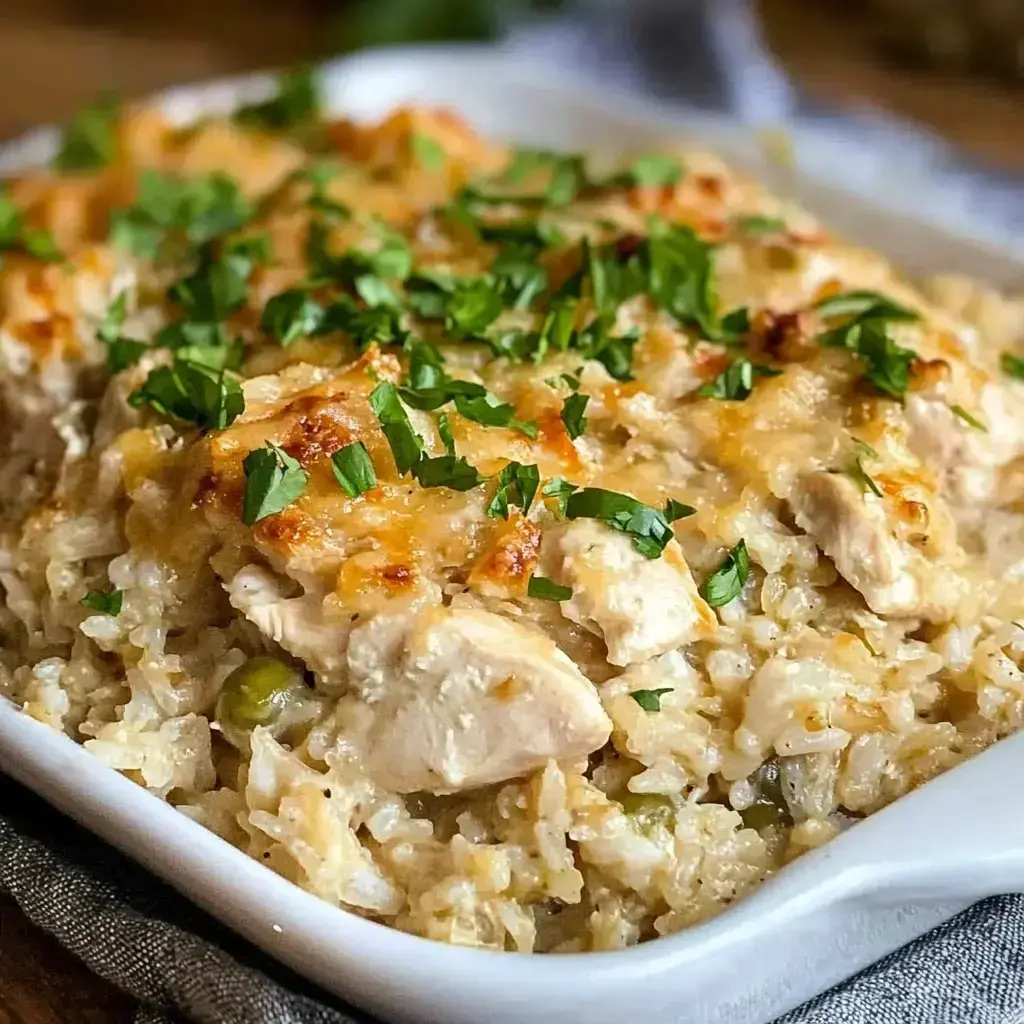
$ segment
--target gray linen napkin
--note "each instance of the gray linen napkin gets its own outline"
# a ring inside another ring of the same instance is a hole
[[[135,1024],[177,1024],[185,1020],[206,1024],[373,1024],[371,1018],[322,994],[233,934],[154,877],[62,816],[12,781],[0,776],[0,891],[11,895],[30,919],[53,935],[95,972],[142,1002]],[[1024,896],[1010,895],[987,899],[785,1017],[776,1024],[1021,1024],[1024,1020]]]

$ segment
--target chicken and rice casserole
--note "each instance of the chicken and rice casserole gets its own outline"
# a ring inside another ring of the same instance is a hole
[[[610,950],[671,933],[712,916],[806,851],[1020,726],[1024,698],[1024,305],[957,278],[914,289],[879,256],[836,241],[811,215],[698,151],[638,153],[609,170],[577,155],[494,146],[447,112],[404,108],[373,127],[328,117],[307,74],[283,77],[278,95],[228,117],[174,128],[155,109],[95,106],[69,126],[54,166],[11,177],[0,194],[0,510],[0,694],[295,884],[344,909],[438,941],[518,951]]]

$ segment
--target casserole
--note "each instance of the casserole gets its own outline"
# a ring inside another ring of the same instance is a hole
[[[630,953],[629,958],[622,954],[622,977],[617,977],[616,984],[622,986],[618,996],[617,1013],[625,1012],[628,1005],[636,1006],[638,995],[636,990],[631,991],[625,983],[626,979],[631,976],[638,982],[643,978],[647,978],[644,994],[645,1005],[656,1018],[670,1013],[678,1018],[679,1012],[710,1013],[714,1003],[702,1002],[700,991],[693,991],[693,1003],[688,1000],[686,1010],[673,1010],[674,1000],[678,1000],[678,994],[666,988],[659,989],[654,977],[658,971],[671,969],[671,962],[665,958],[671,954],[661,952],[662,947],[675,949],[677,958],[674,962],[677,967],[686,962],[689,955],[698,955],[704,960],[715,957],[715,951],[722,948],[718,945],[725,933],[735,940],[739,910],[727,912],[721,920],[733,919],[733,929],[715,932],[712,926],[718,923],[702,926],[687,936],[701,936],[702,942],[688,945],[689,953],[679,954],[684,945],[679,943],[679,937],[667,940],[653,947],[657,952]],[[750,915],[746,915],[747,922],[741,930],[741,934],[752,936],[768,927],[768,922],[778,923],[780,918],[790,917],[789,927],[801,928],[799,910],[810,902],[821,898],[822,892],[815,887],[813,877],[809,878],[803,862],[783,873],[771,884],[776,900],[782,900],[774,912],[764,906],[755,926]],[[509,1015],[507,1019],[515,1019],[516,1012],[520,1013],[528,1006],[542,1005],[550,1009],[553,1016],[563,1017],[557,994],[548,985],[563,969],[557,968],[553,975],[549,966],[531,967],[529,977],[535,979],[533,985],[542,987],[530,990],[515,980],[508,987],[508,996],[503,1009],[494,1008],[493,1017],[503,1012]],[[909,862],[894,860],[888,864],[887,871],[876,869],[878,877],[873,879],[864,877],[868,872],[865,866],[845,872],[841,863],[837,870],[837,876],[821,885],[830,897],[845,898],[865,885],[875,886],[884,885],[884,879],[905,881],[906,873],[915,870],[915,861],[913,855]],[[612,969],[610,959],[605,967],[580,965],[582,975],[572,981],[587,979],[588,990],[593,991],[588,980],[599,974],[601,979],[601,1010],[597,1010],[598,1000],[591,1006],[584,1007],[577,995],[573,997],[577,1005],[576,1013],[583,1015],[586,1009],[586,1019],[611,1019],[612,1001],[615,997],[609,989],[610,979],[617,969]],[[977,883],[981,875],[987,885],[1008,876],[999,874],[1000,871],[1012,872],[1014,865],[1013,849],[997,845],[990,850],[986,863],[992,870],[982,871],[983,865],[973,864],[969,870],[972,883]],[[829,855],[833,849],[844,844],[846,849],[857,848],[866,841],[865,837],[872,834],[871,826],[877,821],[893,820],[897,811],[885,811],[870,822],[855,829],[819,854],[805,861],[820,866],[834,863]],[[351,991],[364,1000],[369,999],[377,1007],[385,1007],[390,1013],[402,1006],[398,1000],[401,994],[395,990],[371,992],[361,989],[354,980],[354,987]],[[934,919],[930,914],[942,913],[931,907],[923,916],[894,914],[890,915],[902,923],[900,928],[889,934],[889,940],[897,939]],[[966,779],[967,772],[973,770],[978,771],[977,765],[996,765],[1000,763],[996,755],[1006,758],[1005,752],[1013,743],[1006,744],[957,771],[957,778]],[[937,798],[936,793],[948,793],[948,786],[943,790],[944,780],[925,789],[900,805],[899,808],[912,804],[919,809],[928,806],[925,797],[930,797],[933,803]],[[273,934],[289,935],[293,941],[297,936],[283,906],[275,910],[274,923],[282,930]],[[314,953],[308,949],[304,952],[311,958],[301,969],[319,978],[324,976],[316,965],[326,953],[322,948]],[[476,81],[474,74],[486,70],[488,81],[500,81],[500,74],[497,66],[489,67],[478,65],[467,67],[467,81]],[[434,1010],[406,1010],[407,1014],[423,1013],[422,1019],[431,1019],[434,1012],[440,1017],[442,1008],[446,1017],[450,1020],[453,1012],[457,1015],[460,1011],[436,1003]],[[374,83],[372,77],[359,83],[361,96],[373,96],[379,100],[384,91],[378,83]],[[965,266],[970,263],[970,269],[977,275],[981,258],[981,249],[976,252],[957,254]],[[726,997],[724,987],[713,977],[707,977],[707,993],[720,1000]],[[565,145],[567,134],[571,135],[567,121],[551,125],[552,134],[558,136],[557,143]],[[162,840],[151,853],[150,857],[164,856],[167,844],[163,837],[173,835],[168,826],[157,830]],[[794,880],[802,877],[805,888],[803,899],[786,901],[786,892],[793,892]],[[784,1005],[777,997],[765,999],[763,1006],[754,1012],[774,1012]],[[457,77],[449,65],[441,92],[448,88],[455,88],[458,84]],[[440,954],[432,947],[428,953],[425,949],[420,960],[425,964]],[[410,941],[401,936],[394,936],[381,940],[381,952],[392,941]],[[481,1004],[469,997],[462,1005],[477,1013]],[[422,80],[415,83],[415,93],[428,93],[432,91]],[[655,136],[655,128],[641,129],[644,143]],[[944,856],[939,873],[940,877],[947,877],[941,873],[950,870],[950,862]],[[976,894],[969,885],[960,889],[959,896]],[[362,967],[366,967],[369,958],[364,958],[362,964],[348,964],[352,969],[357,971]],[[622,142],[625,128],[623,123],[622,129],[616,133],[616,142]],[[284,958],[293,958],[296,954],[296,949],[286,953],[278,952]],[[567,117],[570,110],[576,115],[581,109],[567,105],[565,112]],[[368,65],[364,63],[352,65],[356,69],[368,66],[373,70],[374,64],[371,60]],[[346,920],[345,928],[351,923],[354,928],[366,926],[364,922],[357,923]],[[998,265],[996,254],[990,254],[988,258],[992,266]],[[823,978],[827,981],[833,975],[823,972],[817,976],[819,981]],[[972,812],[980,805],[984,804],[984,799],[978,799],[971,807]],[[778,978],[777,966],[773,965],[769,976]],[[28,759],[18,769],[16,761],[14,770],[24,772]],[[392,93],[387,99],[387,105],[399,98]],[[512,108],[511,104],[505,103],[502,109],[508,113]],[[590,138],[581,142],[592,144],[601,140]],[[856,958],[847,961],[842,969],[848,969]],[[500,973],[507,969],[494,964],[494,970]],[[404,66],[406,71],[415,65],[409,60]],[[479,90],[473,89],[474,95],[478,102],[480,94]],[[781,933],[776,936],[776,948],[780,948],[778,941],[781,937]],[[494,129],[498,126],[486,124],[482,127]],[[717,966],[724,969],[725,963],[723,959]],[[915,820],[915,828],[920,825],[920,817]],[[250,918],[249,923],[250,934],[254,923]],[[460,978],[464,976],[456,965],[456,970]],[[948,845],[943,853],[948,856],[950,849]],[[26,723],[19,726],[22,731],[26,731]],[[748,903],[760,898],[764,893],[751,899]],[[910,812],[904,810],[902,813],[909,818]],[[688,1019],[705,1019],[700,1016],[694,1016]],[[265,884],[268,891],[271,884],[269,880]],[[580,963],[574,958],[567,963]],[[1009,267],[1005,265],[1001,269],[1009,272]],[[179,96],[179,102],[187,102],[187,95],[183,101]],[[396,955],[400,947],[393,947]],[[465,954],[459,952],[458,956],[465,958]],[[492,976],[492,980],[497,980],[498,974]],[[905,847],[900,853],[908,854]],[[524,970],[524,968],[511,968],[511,970]],[[926,830],[922,828],[920,834],[924,835]],[[575,984],[570,981],[570,987],[575,988]],[[754,1002],[759,1002],[759,997],[755,996]],[[606,116],[606,107],[601,116]],[[577,121],[574,128],[580,129]],[[998,853],[992,854],[993,849],[997,849]],[[528,994],[531,1002],[525,1001]],[[417,99],[423,99],[423,95],[418,95]],[[822,947],[815,946],[816,952]],[[227,92],[224,98],[230,98]],[[469,111],[471,117],[475,111]],[[8,748],[5,741],[5,753]],[[892,219],[886,218],[890,224]],[[922,228],[922,235],[926,233]]]

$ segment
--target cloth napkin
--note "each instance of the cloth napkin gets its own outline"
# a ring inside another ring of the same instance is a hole
[[[135,1024],[376,1024],[370,1017],[321,993],[233,934],[147,872],[65,818],[11,780],[0,775],[0,892],[11,896],[31,920],[50,933],[98,974],[141,1001]],[[780,1020],[775,1024],[1022,1024],[1024,1020],[1024,895],[1009,895],[987,899]]]

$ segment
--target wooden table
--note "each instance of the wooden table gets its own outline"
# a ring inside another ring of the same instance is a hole
[[[248,13],[256,0],[161,0],[131,7],[131,18],[121,30],[81,17],[82,5],[68,0],[8,0],[0,17],[0,139],[41,121],[64,118],[103,87],[115,86],[132,95],[176,82],[282,63],[316,52],[316,23],[301,3],[261,5],[258,19]],[[1024,169],[1024,149],[1011,126],[1024,123],[1024,94],[989,84],[897,73],[878,60],[858,23],[826,13],[820,0],[760,0],[772,45],[799,80],[826,95],[849,102],[888,107],[924,121],[992,161]],[[11,902],[0,897],[0,1024],[123,1024],[132,1020],[133,1002],[89,973],[83,964],[25,919]],[[125,6],[107,0],[90,8],[116,12]]]

